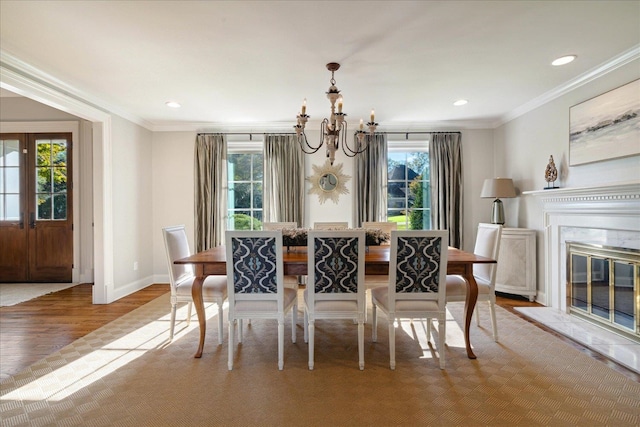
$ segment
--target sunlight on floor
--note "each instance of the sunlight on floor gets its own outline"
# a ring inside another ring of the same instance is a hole
[[[427,338],[427,332],[426,321],[418,321],[402,320],[399,326],[406,335],[419,343],[423,353],[420,359],[429,359],[433,358],[433,351],[437,349],[438,330],[437,321],[433,321],[431,330],[432,334],[431,339],[431,347]],[[451,313],[447,309],[446,324],[446,346],[449,348],[465,348],[464,333],[462,329],[455,320]]]
[[[39,401],[43,400],[56,401],[64,399],[98,381],[143,355],[148,351],[168,345],[170,315],[167,309],[167,314],[129,333],[110,342],[99,349],[90,352],[70,362],[51,372],[49,368],[43,368],[43,375],[36,380],[0,397],[0,401],[27,400]],[[174,342],[198,327],[198,322],[193,309],[192,313],[192,319],[188,327],[186,322],[187,312],[187,304],[182,304],[177,311]],[[215,304],[205,304],[207,319],[215,318],[218,312]],[[78,354],[72,353],[71,358]],[[37,371],[32,372],[38,376]],[[88,334],[87,339],[92,339]]]

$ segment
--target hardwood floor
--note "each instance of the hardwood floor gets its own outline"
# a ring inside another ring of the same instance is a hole
[[[169,284],[156,284],[107,305],[92,305],[92,284],[82,284],[77,286],[12,306],[0,307],[0,380],[20,372],[32,364],[87,334],[169,291]],[[513,308],[518,307],[530,307],[541,306],[523,297],[503,294],[497,294],[497,302],[499,306],[539,327],[586,354],[605,363],[613,369],[634,380],[640,382],[640,376],[573,341],[541,325],[526,318]]]
[[[29,301],[12,306],[0,307],[0,380],[20,372],[32,364],[62,348],[77,339],[97,329],[169,291],[169,284],[153,285],[110,304],[92,305],[92,284],[81,284],[71,288],[39,297]]]

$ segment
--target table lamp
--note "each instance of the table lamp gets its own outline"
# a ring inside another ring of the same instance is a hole
[[[485,179],[481,193],[481,198],[494,198],[491,217],[491,223],[504,225],[505,221],[503,204],[500,198],[511,198],[516,197],[516,194],[512,179],[506,178]]]

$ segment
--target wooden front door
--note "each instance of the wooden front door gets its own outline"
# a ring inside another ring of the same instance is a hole
[[[73,262],[72,184],[71,155],[72,146],[70,133],[0,134],[0,282],[71,282]]]

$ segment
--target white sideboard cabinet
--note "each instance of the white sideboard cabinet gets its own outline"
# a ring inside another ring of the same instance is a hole
[[[519,228],[503,228],[497,268],[495,290],[504,293],[528,296],[530,301],[534,302],[536,294],[536,234],[535,230]]]

